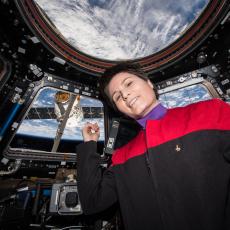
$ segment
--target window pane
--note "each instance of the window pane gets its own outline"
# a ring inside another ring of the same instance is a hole
[[[152,54],[164,48],[173,42],[185,32],[200,14],[210,1],[206,0],[176,0],[141,0],[86,0],[82,1],[74,0],[57,0],[53,1],[47,0],[35,0],[52,22],[69,43],[79,50],[94,57],[110,60],[123,60],[141,58]]]
[[[67,142],[72,147],[73,151],[77,143],[83,141],[82,132],[81,132],[83,125],[87,122],[97,122],[100,127],[100,137],[99,141],[104,141],[104,119],[103,104],[98,100],[78,95],[60,91],[56,89],[46,88],[40,91],[37,96],[23,121],[20,126],[10,146],[14,148],[22,148],[55,152],[59,149],[63,149],[62,145],[67,146]],[[56,149],[53,147],[56,146]]]
[[[159,99],[163,105],[169,108],[177,107],[181,107],[195,102],[207,100],[212,98],[207,89],[203,85],[199,84],[195,85],[194,85],[186,87],[160,95]]]

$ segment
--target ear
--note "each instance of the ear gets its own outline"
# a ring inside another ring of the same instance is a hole
[[[148,78],[147,82],[149,86],[153,89],[154,88],[152,83]]]

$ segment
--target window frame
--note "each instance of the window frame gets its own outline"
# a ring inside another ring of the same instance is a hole
[[[45,73],[44,78],[40,81],[31,83],[26,92],[25,95],[23,108],[18,116],[12,125],[10,130],[6,135],[6,140],[5,147],[3,151],[3,156],[9,159],[37,160],[48,161],[57,161],[76,162],[76,153],[63,153],[55,152],[45,151],[31,149],[13,148],[10,147],[10,143],[11,143],[16,134],[18,129],[25,118],[28,112],[39,94],[40,90],[44,88],[53,88],[59,90],[81,95],[86,96],[93,99],[100,100],[103,105],[104,111],[104,129],[105,137],[104,144],[107,140],[108,126],[108,121],[106,118],[107,109],[100,97],[98,89],[87,86],[80,83],[72,83],[69,81],[64,80],[59,77],[49,74]],[[78,143],[76,141],[76,146]]]

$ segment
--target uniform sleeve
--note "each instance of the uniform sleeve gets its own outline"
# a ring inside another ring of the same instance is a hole
[[[100,164],[100,155],[96,153],[97,145],[96,141],[88,141],[90,142],[83,143],[77,146],[77,179],[79,195],[83,211],[86,214],[91,214],[99,212],[104,210],[109,207],[117,201],[117,195],[115,186],[115,182],[113,170],[110,168],[103,170]]]
[[[219,112],[218,121],[220,124],[221,130],[220,128],[221,146],[221,150],[225,158],[229,161],[230,161],[230,105],[220,100],[218,100],[219,106]]]

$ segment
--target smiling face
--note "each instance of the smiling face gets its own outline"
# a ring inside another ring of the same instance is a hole
[[[139,119],[143,117],[149,113],[158,103],[156,96],[154,92],[152,83],[148,79],[147,81],[133,74],[126,72],[120,72],[113,77],[106,88],[106,93],[110,99],[116,106],[119,111],[134,119]]]

